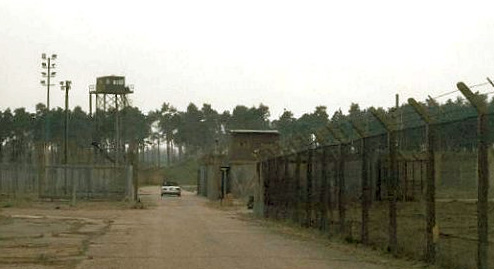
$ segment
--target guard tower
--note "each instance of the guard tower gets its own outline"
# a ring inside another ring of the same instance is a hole
[[[92,99],[93,101],[92,95],[96,96],[95,97],[96,105],[96,110],[108,111],[113,109],[118,110],[124,107],[129,106],[129,100],[127,95],[133,93],[132,86],[128,87],[125,83],[125,76],[105,76],[103,77],[98,77],[95,85],[90,86],[90,113],[92,116]]]
[[[89,88],[89,104],[90,116],[93,116],[93,99],[95,99],[96,105],[96,111],[109,112],[115,115],[115,132],[114,141],[93,141],[93,146],[97,147],[101,152],[105,152],[106,158],[116,164],[118,164],[123,158],[122,154],[124,150],[120,140],[121,125],[119,117],[119,111],[130,105],[130,100],[128,99],[128,95],[133,93],[133,86],[126,86],[124,76],[112,76],[97,77],[96,81],[96,85],[91,85]],[[98,126],[101,126],[101,123],[97,123]]]

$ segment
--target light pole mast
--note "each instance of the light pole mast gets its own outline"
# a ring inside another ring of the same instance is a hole
[[[52,54],[51,56],[47,57],[46,53],[42,53],[42,62],[41,66],[43,70],[42,70],[41,74],[43,79],[40,81],[41,85],[46,86],[47,88],[46,114],[45,124],[44,129],[44,156],[43,162],[46,166],[46,160],[48,163],[50,158],[45,156],[50,155],[49,145],[50,138],[50,93],[49,95],[50,90],[50,86],[54,86],[54,84],[51,84],[51,78],[55,76],[56,72],[51,71],[55,69],[55,65],[54,61],[58,58],[56,54]]]
[[[42,85],[47,87],[47,100],[46,104],[48,112],[50,109],[50,86],[54,86],[55,85],[50,82],[51,78],[55,77],[56,73],[51,70],[55,69],[55,63],[52,62],[56,60],[57,56],[56,54],[52,54],[52,55],[47,57],[46,53],[42,53],[42,69],[46,69],[46,73],[45,71],[41,72],[42,76],[42,78],[46,78],[46,80],[40,80]]]

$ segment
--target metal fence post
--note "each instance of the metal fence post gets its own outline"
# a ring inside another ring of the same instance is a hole
[[[283,173],[282,190],[282,213],[281,218],[286,219],[288,215],[289,201],[290,186],[289,175],[289,165],[290,163],[289,156],[285,156],[282,158],[284,165],[283,164],[284,169]]]
[[[364,128],[358,123],[354,121],[351,121],[352,126],[360,137],[361,139],[361,160],[362,164],[361,169],[361,186],[362,196],[361,200],[362,212],[361,219],[362,223],[361,230],[361,240],[364,245],[368,244],[369,232],[368,226],[369,224],[370,195],[369,177],[368,168],[369,161],[368,160],[369,155],[368,152],[368,147],[366,139],[367,134]]]
[[[426,237],[425,256],[425,260],[430,263],[435,263],[436,253],[436,244],[434,236],[434,230],[436,227],[435,193],[435,158],[434,154],[435,144],[435,129],[431,118],[423,106],[421,105],[412,98],[407,101],[426,124],[427,142],[427,167],[426,171],[427,175],[426,184]]]
[[[268,218],[272,217],[272,212],[273,208],[272,202],[273,204],[273,200],[272,191],[273,193],[272,187],[271,187],[273,183],[272,180],[272,169],[273,171],[272,164],[272,159],[268,159],[266,162],[266,175],[264,183],[265,183],[265,190],[266,197],[265,195],[266,209],[266,217]]]
[[[329,229],[332,233],[332,229],[334,224],[334,213],[336,198],[337,196],[336,191],[338,184],[338,171],[337,173],[338,167],[338,158],[336,154],[332,151],[328,150],[329,155],[330,153],[330,158],[332,162],[332,177],[328,177],[328,197],[329,219]]]
[[[71,206],[75,206],[76,205],[77,195],[77,188],[76,184],[78,181],[74,175],[74,173],[75,167],[71,167],[72,186],[71,195]],[[65,164],[65,172],[67,176],[67,174],[68,164]]]
[[[321,162],[321,179],[320,202],[320,206],[319,204],[320,212],[320,225],[319,229],[323,231],[327,231],[328,219],[328,194],[329,190],[328,186],[327,163],[327,147],[323,147],[322,149]]]
[[[313,196],[312,192],[313,174],[313,153],[314,155],[313,149],[308,149],[307,153],[308,153],[307,169],[306,174],[307,183],[306,188],[306,192],[305,209],[306,213],[305,226],[308,227],[312,226],[312,200]]]
[[[335,170],[337,171],[338,193],[338,203],[339,225],[339,229],[341,234],[345,234],[346,218],[346,213],[345,182],[345,144],[346,139],[343,134],[340,130],[328,125],[326,128],[331,134],[338,142],[338,156],[335,161]]]
[[[462,82],[457,83],[457,87],[472,105],[476,108],[478,115],[478,199],[477,208],[478,248],[478,256],[477,265],[479,269],[483,269],[488,268],[488,197],[489,179],[488,156],[488,132],[487,109],[487,103],[477,94],[473,94],[469,88]]]
[[[129,152],[128,151],[130,163],[131,164],[133,168],[132,173],[133,193],[133,200],[138,203],[139,199],[138,193],[139,187],[139,180],[138,173],[139,169],[138,150],[138,146],[135,141],[134,141],[130,143]]]
[[[397,252],[397,207],[396,190],[398,178],[397,155],[397,143],[395,126],[394,121],[389,119],[384,115],[371,107],[370,111],[378,120],[381,123],[388,133],[389,165],[389,177],[387,181],[387,196],[389,204],[389,250],[392,254],[396,256]]]
[[[397,237],[397,196],[396,192],[398,177],[397,154],[397,145],[396,132],[391,130],[390,135],[389,143],[390,155],[390,177],[388,181],[388,188],[389,210],[389,221],[390,219],[389,227],[389,231],[390,235],[389,242],[390,249],[393,255],[397,255],[397,244],[398,246]]]
[[[263,194],[264,200],[263,198],[264,203],[263,214],[264,218],[268,218],[269,216],[269,205],[270,201],[269,190],[269,166],[268,168],[269,163],[267,160],[263,160],[261,164],[261,171],[263,179],[262,184],[263,182]]]
[[[339,152],[338,169],[337,167],[338,175],[338,208],[339,212],[340,232],[342,234],[346,234],[346,210],[345,187],[345,152],[345,148],[343,144],[339,144]]]
[[[282,183],[282,178],[280,174],[280,169],[281,157],[277,156],[273,158],[274,165],[273,182],[276,187],[271,190],[273,190],[272,195],[273,193],[273,206],[274,212],[273,212],[275,220],[280,218],[281,201],[282,187],[280,186]]]
[[[44,142],[37,144],[37,150],[38,158],[37,162],[38,170],[38,187],[37,185],[38,191],[38,198],[40,198],[43,196],[45,179],[46,179],[46,155],[45,157],[46,146]]]
[[[302,157],[300,152],[297,152],[296,155],[295,179],[294,198],[294,218],[297,223],[301,223],[300,216],[300,208],[301,188],[300,184],[301,178],[301,171]]]

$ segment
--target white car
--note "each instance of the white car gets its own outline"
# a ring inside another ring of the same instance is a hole
[[[172,195],[181,196],[181,189],[179,185],[175,182],[165,181],[161,187],[161,196],[168,195]]]

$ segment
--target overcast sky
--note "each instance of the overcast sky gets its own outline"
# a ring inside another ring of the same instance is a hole
[[[317,105],[326,105],[330,114],[340,108],[346,113],[352,101],[364,108],[371,106],[392,107],[397,92],[404,103],[409,96],[420,100],[454,90],[458,80],[471,85],[485,82],[486,77],[494,76],[494,5],[487,1],[275,1],[263,0],[235,1],[229,0],[181,1],[54,1],[0,0],[0,109],[24,107],[33,112],[36,103],[46,103],[46,88],[41,87],[41,53],[58,54],[56,81],[72,79],[71,107],[78,105],[88,112],[88,86],[94,84],[97,76],[124,75],[128,84],[133,84],[135,92],[131,97],[133,105],[145,112],[160,108],[165,101],[183,111],[191,101],[200,107],[209,102],[217,111],[232,110],[236,105],[257,106],[262,103],[270,107],[272,118],[278,118],[284,109],[291,110],[296,116],[313,111]],[[51,107],[63,106],[63,93],[58,86],[51,90]],[[480,87],[480,91],[487,92],[494,88]]]

